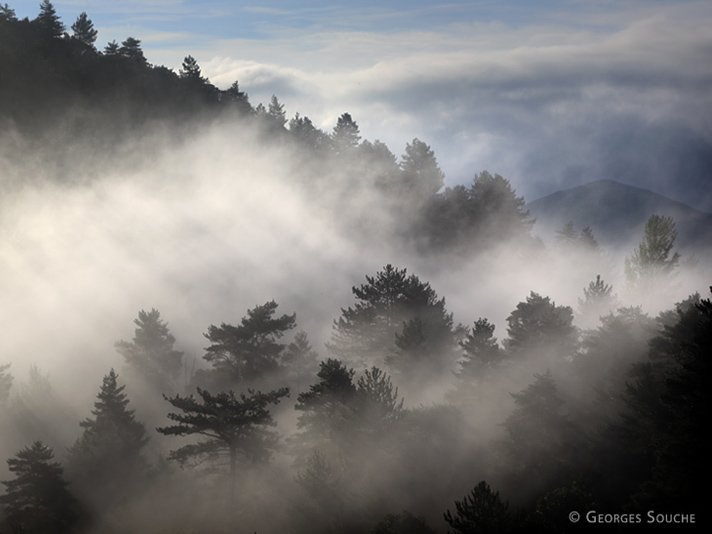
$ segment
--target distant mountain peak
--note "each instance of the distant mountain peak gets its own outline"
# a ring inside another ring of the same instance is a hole
[[[587,226],[592,228],[596,237],[602,244],[615,247],[624,246],[640,239],[645,222],[653,214],[671,216],[675,221],[679,232],[678,244],[684,248],[698,247],[707,248],[712,242],[712,214],[702,212],[683,203],[646,189],[609,179],[601,179],[558,191],[531,202],[526,206],[537,220],[534,231],[543,237],[550,237],[570,220],[578,230]]]

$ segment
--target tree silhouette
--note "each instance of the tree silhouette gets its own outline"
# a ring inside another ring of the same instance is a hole
[[[36,441],[30,446],[19,451],[15,457],[7,461],[10,472],[14,475],[14,479],[1,482],[6,488],[5,495],[0,496],[0,504],[4,505],[4,522],[8,528],[7,532],[19,532],[31,534],[42,534],[50,532],[61,534],[73,531],[79,518],[78,507],[76,501],[69,491],[60,464],[52,461],[54,456],[52,449],[46,446],[42,442]]]
[[[125,500],[128,496],[128,489],[132,483],[137,483],[147,474],[148,466],[142,455],[142,450],[148,441],[143,424],[135,420],[133,411],[128,408],[129,400],[124,392],[125,386],[118,384],[118,376],[113,369],[103,379],[92,413],[93,417],[80,422],[83,432],[70,451],[68,469],[71,475],[71,479],[85,497],[97,506],[102,506],[109,502],[116,504]]]
[[[461,534],[499,533],[506,532],[509,526],[510,519],[508,503],[502,502],[498,492],[493,492],[490,487],[485,481],[481,481],[462,501],[455,501],[455,514],[447,510],[444,515],[444,519],[455,532]]]
[[[279,102],[278,97],[272,94],[268,107],[267,111],[267,115],[275,126],[281,129],[283,129],[287,121],[285,112],[284,105]]]
[[[0,22],[13,22],[17,20],[15,11],[6,3],[0,5]]]
[[[677,252],[672,252],[677,236],[676,225],[671,217],[656,215],[652,215],[646,222],[643,240],[634,251],[630,258],[626,258],[625,265],[626,275],[631,283],[645,282],[662,275],[669,275],[678,264],[680,256]]]
[[[573,313],[571,308],[567,306],[558,306],[548,297],[544,297],[532,291],[525,301],[518,303],[516,309],[507,317],[508,329],[508,338],[505,342],[505,346],[510,354],[517,355],[544,350],[554,358],[561,356],[571,356],[576,349],[578,342],[578,333],[573,324]]]
[[[131,60],[138,62],[140,64],[146,64],[146,59],[141,48],[141,41],[133,37],[129,37],[123,41],[118,51],[119,55]]]
[[[475,322],[471,330],[460,344],[463,350],[463,356],[460,362],[460,368],[457,374],[460,378],[470,380],[474,378],[481,378],[483,374],[495,368],[499,363],[503,355],[501,350],[494,335],[495,325],[491,323],[485,318],[479,318]]]
[[[338,119],[332,133],[332,138],[337,154],[342,154],[354,149],[359,145],[361,137],[358,125],[349,113],[343,113]]]
[[[408,275],[406,269],[398,269],[389,264],[373,276],[366,275],[366,284],[351,289],[357,301],[355,305],[341,310],[341,316],[334,323],[332,339],[328,346],[338,357],[358,362],[373,360],[377,356],[385,353],[385,358],[392,367],[404,374],[408,374],[421,366],[441,366],[454,356],[453,350],[454,344],[452,317],[445,308],[445,299],[438,296],[428,283],[422,282],[416,275]]]
[[[181,68],[179,72],[179,76],[184,79],[191,80],[202,83],[206,81],[206,79],[202,77],[201,70],[196,60],[193,56],[189,55],[183,59]]]
[[[141,309],[138,313],[138,318],[133,320],[136,327],[132,341],[118,341],[115,345],[116,349],[123,357],[136,377],[164,392],[173,391],[174,384],[180,375],[183,362],[183,352],[174,349],[175,338],[170,332],[166,322],[162,321],[159,311],[152,309],[148,312]]]
[[[400,167],[402,172],[402,177],[406,191],[413,195],[416,200],[422,201],[437,192],[442,186],[444,182],[444,175],[439,166],[433,150],[425,143],[416,138],[412,142],[406,145],[405,152],[401,157]]]
[[[249,310],[238,326],[223,323],[218,327],[211,324],[205,336],[212,344],[206,349],[205,360],[211,363],[215,370],[231,383],[249,382],[269,376],[280,368],[280,357],[285,348],[284,344],[277,342],[281,337],[295,326],[295,314],[274,317],[278,305],[273,300]]]
[[[183,436],[199,435],[208,440],[188,444],[170,452],[170,459],[184,463],[190,460],[205,457],[216,459],[227,453],[229,460],[229,469],[231,484],[231,500],[233,502],[238,459],[242,458],[250,463],[267,461],[277,446],[278,434],[268,429],[275,424],[267,405],[279,403],[281,399],[289,395],[288,388],[283,388],[266,393],[248,390],[247,394],[241,392],[237,397],[233,391],[214,394],[197,387],[198,400],[192,395],[185,397],[177,396],[164,398],[180,412],[170,413],[166,416],[177,424],[158,428],[158,432],[166,435]]]
[[[73,34],[73,38],[88,46],[93,48],[95,42],[98,34],[98,32],[94,27],[93,22],[88,17],[87,12],[82,12],[72,26]]]
[[[56,12],[55,8],[50,0],[43,0],[40,6],[40,10],[38,16],[31,22],[52,37],[59,38],[63,35],[65,28]]]
[[[104,49],[104,54],[107,56],[115,56],[119,55],[120,51],[120,48],[118,43],[114,40],[110,41],[112,42],[107,43],[107,44]]]

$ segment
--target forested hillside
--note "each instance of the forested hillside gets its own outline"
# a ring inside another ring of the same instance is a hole
[[[136,36],[98,47],[97,32],[86,12],[69,26],[45,0],[35,20],[18,20],[10,6],[0,4],[0,274],[5,332],[0,341],[0,454],[8,466],[0,468],[0,533],[225,532],[423,534],[432,533],[551,532],[599,529],[683,532],[704,527],[709,466],[704,428],[711,389],[712,309],[709,267],[679,253],[677,222],[665,213],[649,215],[622,256],[600,244],[584,217],[563,225],[552,239],[538,239],[523,197],[498,173],[478,170],[467,185],[448,185],[433,149],[415,137],[397,155],[381,141],[363,139],[356,118],[345,111],[328,132],[297,112],[290,119],[277,95],[265,104],[254,103],[237,80],[228,90],[211,85],[192,56],[186,55],[179,73],[149,63]]]

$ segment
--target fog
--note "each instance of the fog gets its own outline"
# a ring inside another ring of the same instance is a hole
[[[204,124],[181,138],[137,130],[132,141],[106,152],[90,142],[74,145],[60,169],[52,167],[52,158],[19,141],[3,172],[5,183],[0,222],[0,282],[5,305],[0,312],[4,333],[0,341],[0,363],[10,363],[14,382],[10,404],[16,412],[24,405],[41,424],[27,427],[7,422],[1,452],[9,458],[17,448],[36,439],[48,440],[60,462],[82,429],[76,424],[87,416],[102,379],[114,367],[139,417],[148,418],[149,457],[160,464],[179,439],[159,436],[152,428],[168,422],[152,419],[172,408],[154,392],[148,398],[140,385],[124,381],[126,363],[113,347],[116,340],[132,338],[137,310],[158,309],[184,355],[180,394],[193,391],[191,372],[211,367],[202,358],[209,343],[203,335],[210,325],[237,324],[248,309],[272,299],[279,304],[278,313],[296,313],[297,330],[305,331],[321,361],[334,356],[328,347],[334,319],[353,302],[352,290],[389,263],[430,283],[457,323],[469,328],[478,317],[489,318],[500,341],[507,338],[507,316],[533,291],[575,311],[588,283],[599,273],[613,286],[620,306],[641,306],[651,318],[698,290],[701,294],[712,275],[706,265],[682,265],[673,277],[657,284],[654,291],[636,292],[626,283],[622,257],[580,250],[550,239],[535,246],[505,238],[476,250],[425,252],[402,238],[391,201],[364,185],[373,180],[365,163],[360,185],[349,182],[349,174],[332,161],[322,166],[306,164],[298,145],[271,140],[257,124],[223,121]],[[133,490],[119,521],[93,505],[88,531],[127,527],[159,531],[186,522],[189,531],[220,531],[237,518],[260,532],[309,529],[333,532],[366,528],[385,514],[407,509],[422,515],[435,531],[444,531],[441,513],[481,479],[499,481],[507,498],[527,503],[529,488],[517,490],[500,466],[505,422],[516,406],[511,394],[525,389],[537,373],[551,371],[564,398],[572,394],[576,405],[584,396],[571,372],[548,340],[523,360],[500,367],[476,387],[476,405],[453,401],[458,358],[427,380],[418,375],[416,384],[391,374],[406,404],[432,439],[455,440],[446,447],[440,443],[420,457],[406,437],[391,436],[391,450],[381,440],[353,442],[351,460],[366,466],[339,491],[345,502],[305,511],[297,479],[308,458],[294,449],[297,396],[316,380],[315,375],[275,408],[282,446],[269,465],[241,469],[237,484],[241,505],[220,519],[221,477],[212,482],[199,469],[170,470]],[[28,401],[33,374],[47,377],[52,391],[48,407]],[[408,486],[407,479],[427,478],[431,469],[439,472],[430,490]],[[159,495],[166,518],[157,520],[145,506]],[[576,315],[575,323],[586,328],[598,327],[598,319]],[[373,354],[373,364],[389,370],[383,353]],[[394,483],[400,470],[417,472]],[[274,516],[264,515],[265,505],[280,509]],[[353,364],[359,377],[364,369],[356,359]],[[447,449],[447,463],[436,457]],[[464,418],[453,427],[450,418]]]

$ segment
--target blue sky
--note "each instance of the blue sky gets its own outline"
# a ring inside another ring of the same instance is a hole
[[[396,155],[402,154],[405,143],[418,136],[433,146],[450,183],[464,183],[483,168],[506,175],[527,198],[595,179],[610,178],[650,188],[712,212],[712,198],[708,194],[712,170],[712,2],[687,0],[580,0],[435,2],[423,0],[397,1],[275,1],[267,3],[215,1],[70,0],[53,3],[68,27],[81,11],[87,12],[99,31],[98,47],[130,35],[142,40],[148,61],[177,69],[185,55],[193,54],[213,83],[223,88],[238,80],[255,105],[276,93],[291,115],[298,111],[328,131],[345,110],[359,122],[364,138],[384,140]],[[39,1],[9,1],[20,17],[37,15]]]

